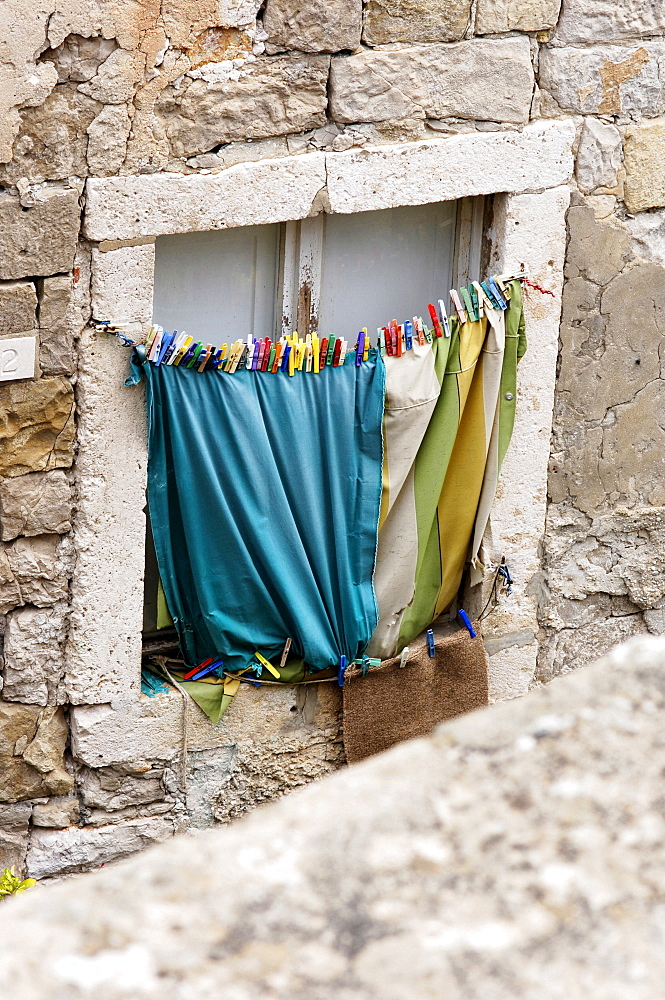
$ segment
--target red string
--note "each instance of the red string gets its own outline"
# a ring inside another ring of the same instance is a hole
[[[547,294],[554,298],[555,298],[555,293],[550,290],[546,289],[539,285],[530,281],[526,277],[521,280],[529,287],[543,294]]]

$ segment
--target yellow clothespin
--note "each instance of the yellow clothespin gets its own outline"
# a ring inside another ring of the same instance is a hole
[[[318,335],[315,333],[312,337],[313,370],[315,374],[320,372],[320,348]]]
[[[193,338],[187,335],[185,338],[173,359],[173,365],[179,365],[182,359],[193,342]]]
[[[363,328],[363,332],[365,335],[363,354],[363,360],[365,363],[368,359],[370,345],[370,341],[367,328]]]
[[[281,675],[277,669],[264,657],[258,652],[255,652],[254,655],[260,664],[272,674],[275,678],[279,679]]]
[[[159,328],[157,324],[151,326],[148,332],[145,343],[146,353],[149,354],[153,343]]]

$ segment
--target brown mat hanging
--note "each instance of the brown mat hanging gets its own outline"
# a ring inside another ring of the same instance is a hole
[[[400,656],[386,661],[378,667],[372,667],[364,679],[359,668],[347,669],[343,691],[343,720],[344,742],[347,761],[353,763],[385,750],[400,742],[427,734],[439,723],[488,704],[488,661],[481,635],[473,639],[465,629],[448,636],[435,638],[435,657],[430,657],[426,644],[412,647],[406,666],[400,669]]]

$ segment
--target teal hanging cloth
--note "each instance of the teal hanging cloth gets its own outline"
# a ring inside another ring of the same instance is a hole
[[[356,367],[354,351],[343,366],[324,368],[319,374],[243,371],[230,374],[146,363],[149,445],[148,500],[160,576],[186,661],[192,665],[219,656],[231,672],[249,667],[256,650],[269,659],[282,651],[287,638],[292,638],[292,652],[317,671],[337,666],[343,654],[349,662],[363,653],[378,621],[373,582],[381,492],[382,444],[385,368],[374,350],[367,361]]]

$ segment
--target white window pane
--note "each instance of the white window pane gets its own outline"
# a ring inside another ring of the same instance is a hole
[[[220,231],[159,237],[156,242],[156,257],[153,314],[154,321],[170,330],[185,331],[196,339],[218,345],[230,339],[244,339],[250,333],[257,337],[271,336],[274,331],[279,248],[279,225],[240,228]]]
[[[427,317],[427,305],[441,298],[446,302],[451,285],[456,203],[450,202],[414,207],[408,207],[349,215],[326,216],[321,296],[319,311],[319,330],[324,336],[333,333],[352,340],[361,327],[367,327],[371,335],[394,318],[400,323],[415,316]]]

